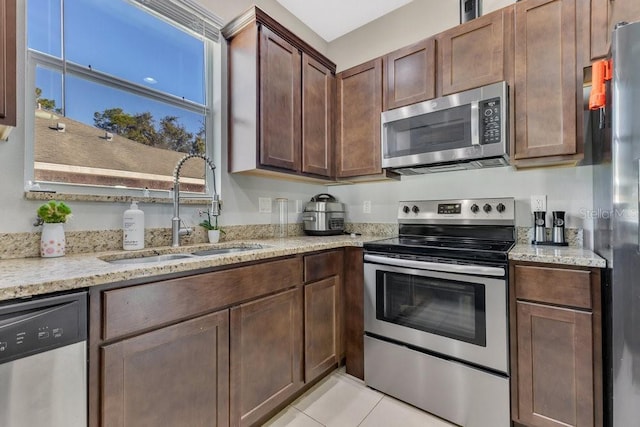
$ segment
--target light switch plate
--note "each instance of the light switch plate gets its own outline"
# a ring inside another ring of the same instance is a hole
[[[371,201],[367,200],[368,201],[364,201],[363,206],[363,213],[371,214]]]
[[[532,195],[531,198],[531,212],[540,211],[547,211],[547,204],[546,195]]]
[[[259,200],[259,213],[271,213],[272,211],[272,205],[271,198],[264,198],[260,197]]]
[[[302,201],[303,200],[297,200],[296,199],[295,204],[296,213],[302,213],[303,206]]]

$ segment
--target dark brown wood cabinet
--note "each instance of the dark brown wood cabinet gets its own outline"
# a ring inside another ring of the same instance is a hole
[[[224,310],[107,345],[101,347],[102,367],[102,398],[101,425],[111,427],[166,426],[229,426],[229,312]]]
[[[364,381],[364,273],[363,252],[363,248],[345,248],[345,277],[343,285],[344,290],[345,312],[344,328],[345,330],[345,346],[346,372]]]
[[[337,84],[336,133],[336,155],[337,177],[344,178],[366,175],[380,174],[382,170],[381,165],[381,123],[382,101],[382,59],[378,58],[368,62],[341,72],[336,77]]]
[[[578,87],[582,82],[578,80],[576,61],[576,0],[528,0],[516,3],[515,8],[515,143],[512,157],[516,166],[536,165],[534,162],[527,163],[522,160],[542,158],[540,164],[567,163],[578,161],[577,122]],[[583,94],[580,90],[580,103]]]
[[[334,148],[333,113],[335,98],[335,75],[332,70],[303,52],[302,57],[302,172],[329,177],[334,176]]]
[[[513,24],[513,7],[507,7],[480,17],[464,24],[457,26],[438,35],[439,78],[441,82],[441,95],[446,95],[502,81],[510,81],[511,64],[513,60],[512,52]]]
[[[16,0],[3,0],[0,4],[0,139],[6,139],[11,128],[16,126]]]
[[[247,426],[254,425],[303,386],[302,369],[303,346],[302,329],[302,287],[296,288],[240,305],[231,309],[230,316],[230,333],[231,337],[230,358],[231,397],[230,408],[232,426]]]
[[[520,425],[536,427],[565,426],[585,427],[602,425],[602,391],[600,273],[598,269],[514,263],[510,266],[511,282],[511,349],[512,419]]]
[[[283,173],[296,175],[300,178],[331,179],[333,172],[333,144],[332,111],[335,93],[334,84],[335,64],[293,34],[258,8],[254,7],[230,23],[222,31],[228,41],[229,171],[265,175]]]
[[[633,22],[640,21],[640,3],[636,0],[590,0],[590,59],[596,59],[601,58],[607,55],[609,51],[611,40],[611,34],[616,24],[623,21],[628,22]]]
[[[264,166],[271,166],[296,171],[300,170],[300,151],[301,129],[300,113],[301,105],[301,54],[298,49],[266,27],[262,25],[259,30],[260,69],[259,67],[260,113],[260,164]]]
[[[304,310],[305,382],[310,382],[338,365],[343,350],[342,339],[342,300],[343,250],[334,250],[312,255],[305,256],[304,261],[305,280],[304,295]]]
[[[383,102],[385,111],[434,98],[436,94],[435,82],[436,76],[436,43],[435,38],[430,38],[397,50],[384,56],[383,61],[384,76],[383,81]]]

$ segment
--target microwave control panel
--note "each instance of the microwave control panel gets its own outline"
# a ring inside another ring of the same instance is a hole
[[[487,144],[500,143],[502,139],[501,130],[501,124],[502,116],[501,118],[500,98],[493,98],[491,99],[481,101],[479,110],[480,114],[480,143],[483,145]]]

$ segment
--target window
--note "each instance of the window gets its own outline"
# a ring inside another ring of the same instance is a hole
[[[174,165],[187,153],[212,154],[212,120],[211,113],[213,60],[218,38],[219,21],[190,0],[31,0],[27,2],[28,91],[34,98],[26,103],[34,122],[26,127],[33,130],[33,157],[29,156],[26,176],[28,180],[40,183],[159,190],[171,190]],[[185,164],[181,176],[182,190],[206,193],[206,173],[203,162],[193,161]]]

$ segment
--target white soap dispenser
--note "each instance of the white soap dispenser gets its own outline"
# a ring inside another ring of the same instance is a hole
[[[145,229],[144,224],[144,212],[138,208],[137,201],[133,201],[129,209],[124,212],[123,219],[123,250],[135,250],[144,248],[144,233]]]

